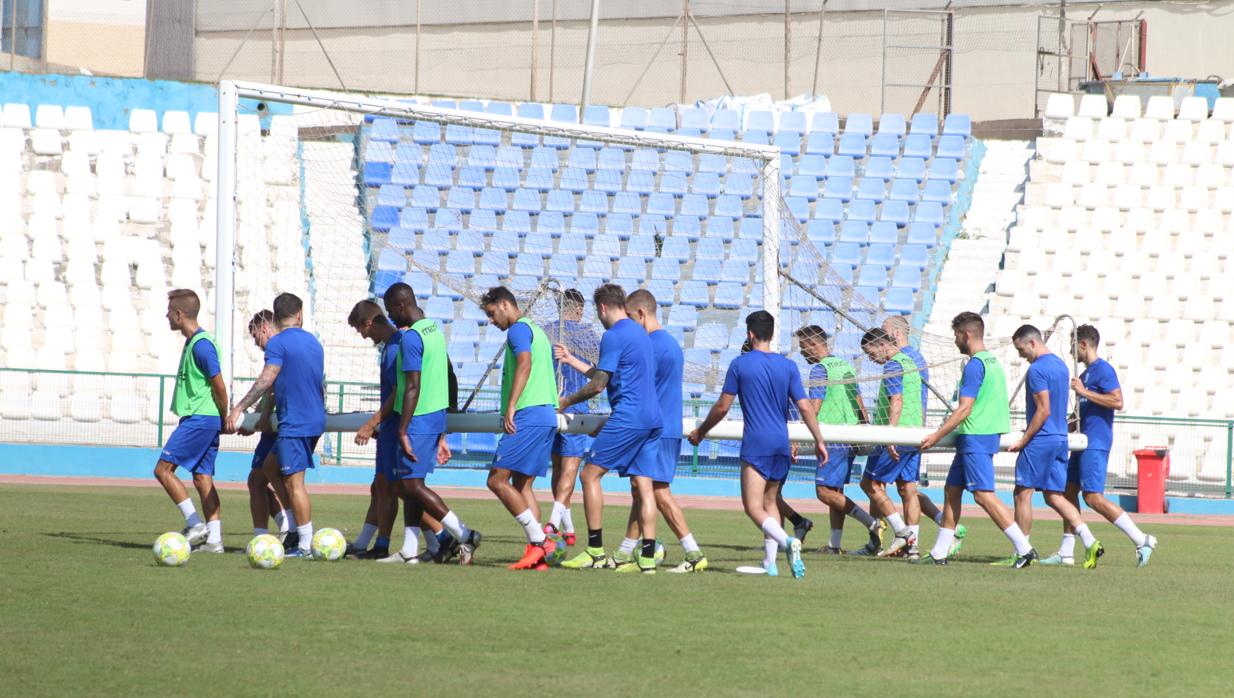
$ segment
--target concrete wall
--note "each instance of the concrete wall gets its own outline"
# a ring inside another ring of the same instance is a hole
[[[91,108],[95,129],[127,129],[131,110],[135,108],[155,109],[160,115],[167,110],[181,110],[190,112],[190,118],[194,118],[198,112],[216,112],[218,99],[215,86],[180,82],[68,75],[33,75],[0,71],[0,94],[5,102],[26,103],[33,114],[38,104],[51,104],[63,106],[87,106]]]

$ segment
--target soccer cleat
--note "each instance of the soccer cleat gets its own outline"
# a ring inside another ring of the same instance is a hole
[[[561,567],[569,569],[601,569],[606,567],[607,559],[603,549],[589,547],[574,557],[561,563]]]
[[[920,555],[918,545],[914,544],[909,547],[906,554],[906,558],[911,562],[916,561],[920,559]]]
[[[451,535],[446,534],[445,540],[438,539],[439,543],[437,551],[429,554],[433,562],[438,563],[444,563],[460,555],[461,543]]]
[[[531,569],[535,571],[546,571],[549,569],[549,565],[545,562],[541,562]]]
[[[351,557],[357,559],[364,559],[367,553],[367,549],[360,549],[355,547],[350,543],[348,543],[345,548],[343,558]]]
[[[546,537],[554,535],[559,533],[557,527],[550,523],[545,523],[543,526],[543,532],[545,533]]]
[[[1016,557],[1012,567],[1016,569],[1023,569],[1028,567],[1039,560],[1038,552],[1034,548],[1024,555]]]
[[[615,551],[609,559],[606,566],[611,568],[619,572],[629,572],[636,571],[637,566],[637,562],[633,553],[620,550]]]
[[[1097,561],[1104,553],[1104,548],[1100,542],[1095,540],[1093,545],[1086,548],[1083,566],[1084,569],[1094,569],[1097,565]]]
[[[224,553],[224,548],[221,542],[212,544],[207,542],[192,550],[191,553]]]
[[[686,553],[684,560],[677,566],[668,570],[671,573],[692,573],[704,571],[708,568],[708,561],[701,551]]]
[[[929,552],[924,555],[920,555],[918,558],[909,560],[911,564],[922,565],[928,564],[941,565],[946,565],[950,562],[948,558],[934,558]]]
[[[201,523],[193,526],[187,526],[183,529],[182,533],[187,540],[190,546],[194,546],[199,545],[205,542],[208,535],[208,529],[205,523]]]
[[[805,517],[801,517],[801,522],[794,525],[794,537],[803,543],[807,535],[815,525],[811,519]]]
[[[1137,567],[1144,567],[1148,566],[1151,557],[1157,546],[1157,539],[1151,535],[1147,535],[1144,545],[1137,547]]]
[[[801,541],[794,537],[789,537],[787,541],[786,550],[786,556],[793,578],[798,579],[804,577],[806,569],[803,561],[801,557]]]
[[[764,574],[769,577],[778,577],[778,568],[774,562],[765,568]]]
[[[508,566],[508,569],[515,570],[523,570],[534,569],[539,565],[545,562],[546,551],[544,546],[528,543],[521,559]]]
[[[916,538],[910,532],[903,535],[896,535],[889,547],[877,553],[879,557],[899,557],[905,555],[907,550],[916,544]]]
[[[371,549],[363,552],[356,556],[357,559],[366,560],[379,560],[389,556],[389,551],[388,547],[375,547]]]
[[[838,547],[833,547],[829,545],[824,546],[819,548],[817,552],[824,555],[843,555],[844,551]]]
[[[1013,553],[1011,556],[989,563],[990,566],[1001,567],[1014,567],[1019,556]]]
[[[1039,564],[1045,566],[1074,566],[1075,563],[1074,558],[1069,556],[1065,557],[1056,552],[1053,554],[1043,559],[1039,560]]]
[[[568,547],[572,547],[576,544],[577,540],[575,532],[571,531],[572,532],[566,532],[562,535],[565,542]]]
[[[874,525],[869,531],[869,543],[866,548],[870,550],[870,555],[877,555],[882,547],[882,533],[885,527],[883,520],[877,520]]]
[[[867,545],[857,549],[848,551],[845,555],[850,556],[864,557],[865,556],[877,556],[879,552],[878,548],[869,543]]]
[[[954,559],[960,552],[967,533],[967,528],[961,524],[956,527],[954,534],[954,538],[950,546],[948,553],[948,559]]]
[[[380,563],[399,564],[419,564],[420,560],[418,556],[405,556],[400,549],[393,554],[379,559],[376,561]]]
[[[285,554],[285,558],[298,558],[308,560],[313,560],[311,549],[295,547],[287,550]]]
[[[283,545],[285,550],[290,550],[299,547],[299,533],[296,531],[290,531],[286,533]]]
[[[459,565],[472,565],[475,551],[480,545],[482,537],[481,533],[474,530],[470,530],[468,536],[467,542],[460,542],[458,549],[458,553]]]
[[[651,558],[639,556],[637,559],[637,571],[638,571],[645,575],[654,575],[656,572],[656,562],[654,557]]]

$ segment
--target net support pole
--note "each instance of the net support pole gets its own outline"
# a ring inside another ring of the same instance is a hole
[[[580,109],[580,119],[591,103],[592,78],[593,74],[596,45],[598,40],[598,28],[600,4],[600,0],[592,0],[591,4],[589,30],[588,34]]]
[[[779,351],[780,321],[780,289],[779,266],[780,228],[780,160],[777,148],[775,154],[765,159],[762,164],[763,204],[762,214],[763,228],[762,262],[763,294],[762,302],[763,308],[775,318],[775,330],[771,342],[771,348],[773,352]]]
[[[234,350],[233,312],[234,308],[234,259],[235,255],[237,122],[239,101],[236,85],[231,81],[222,81],[219,85],[218,108],[218,148],[216,186],[216,210],[217,214],[215,280],[215,333],[220,355],[220,368],[229,392],[233,392]]]

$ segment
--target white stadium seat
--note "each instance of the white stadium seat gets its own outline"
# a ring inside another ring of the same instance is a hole
[[[91,131],[93,128],[93,122],[91,110],[88,106],[75,105],[64,108],[64,121],[63,128],[67,130],[76,131]]]
[[[1132,94],[1123,94],[1117,96],[1113,104],[1112,112],[1113,116],[1127,120],[1134,120],[1140,118],[1142,106],[1140,97]]]
[[[172,135],[177,134],[189,134],[193,133],[188,112],[177,110],[168,110],[163,113],[162,127],[161,131],[166,134]]]
[[[1104,95],[1085,94],[1081,97],[1078,109],[1077,114],[1081,116],[1097,119],[1106,117],[1109,112],[1108,103]]]
[[[1189,96],[1183,98],[1179,107],[1177,118],[1180,121],[1199,122],[1208,119],[1208,103],[1206,98],[1197,96]]]
[[[1054,93],[1048,96],[1045,113],[1045,117],[1048,119],[1064,120],[1073,115],[1075,108],[1075,102],[1073,96],[1069,94]]]
[[[65,128],[65,117],[63,108],[59,105],[41,104],[37,106],[35,114],[35,127],[42,129],[47,129],[60,130]]]
[[[1175,114],[1175,106],[1173,97],[1162,95],[1153,95],[1148,98],[1144,113],[1144,118],[1160,121],[1167,121],[1173,119]]]
[[[130,111],[129,128],[130,132],[139,134],[157,132],[158,130],[158,122],[157,113],[151,109],[135,108]]]
[[[5,103],[3,109],[2,125],[12,127],[23,129],[30,129],[32,126],[29,105],[22,103]]]

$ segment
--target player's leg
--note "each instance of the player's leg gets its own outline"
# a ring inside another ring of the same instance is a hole
[[[250,511],[253,524],[254,535],[269,534],[268,524],[271,515],[270,498],[270,489],[267,481],[260,467],[255,467],[250,469],[246,484],[249,495]]]
[[[1013,511],[1003,504],[994,492],[992,482],[992,462],[990,469],[991,473],[989,489],[970,490],[975,501],[981,507],[1004,534],[1012,544],[1015,552],[1015,559],[1010,566],[1019,568],[1026,567],[1036,561],[1037,555],[1028,538],[1015,522]]]
[[[198,545],[206,540],[208,533],[207,526],[198,513],[184,485],[175,472],[177,467],[184,467],[189,470],[200,460],[203,448],[201,433],[207,430],[177,427],[168,439],[154,468],[154,476],[180,511],[185,520],[183,533],[191,545]]]
[[[380,474],[375,474],[370,484],[370,495],[369,504],[362,525],[361,532],[347,546],[346,555],[361,557],[366,553],[370,544],[378,529],[380,506],[377,479]]]
[[[1048,506],[1059,514],[1066,526],[1074,530],[1084,546],[1085,552],[1084,569],[1091,569],[1096,566],[1097,560],[1105,551],[1102,546],[1082,520],[1079,510],[1067,499],[1064,492],[1047,490],[1044,494],[1044,498]]]
[[[774,546],[773,552],[783,547],[788,565],[793,578],[798,579],[804,576],[806,571],[804,562],[801,556],[801,544],[800,540],[784,532],[784,541],[778,539],[783,528],[769,530],[764,526],[765,535],[770,534],[772,539],[765,539],[765,553]],[[778,464],[767,480],[764,492],[764,509],[769,514],[776,510],[777,503],[781,498],[783,484],[788,475],[789,465],[786,459],[783,464]],[[776,520],[771,522],[778,528],[781,522]],[[765,525],[770,517],[764,521]]]
[[[480,533],[467,527],[434,490],[427,486],[423,477],[416,477],[414,473],[408,471],[408,475],[401,478],[402,493],[414,502],[413,513],[424,512],[441,522],[442,526],[459,544],[459,564],[471,564],[474,552],[481,539]],[[406,464],[408,460],[404,458],[400,465]],[[412,520],[419,520],[418,513]],[[407,506],[406,499],[403,506]]]
[[[376,513],[375,540],[372,549],[363,555],[366,559],[380,559],[388,556],[390,539],[394,523],[397,516],[399,499],[394,494],[392,485],[389,478],[389,471],[384,470],[374,477],[373,486],[376,503]]]
[[[611,556],[611,563],[615,569],[623,571],[632,571],[637,568],[637,557],[635,552],[638,547],[641,529],[640,520],[640,513],[639,492],[632,478],[629,479],[631,498],[631,506],[628,513],[626,530],[622,541]]]
[[[1033,521],[1032,498],[1036,491],[1033,487],[1016,485],[1013,491],[1013,499],[1014,503],[1013,518],[1016,523],[1026,535],[1030,534]]]
[[[812,520],[802,515],[786,502],[781,495],[777,500],[777,510],[782,520],[788,520],[793,527],[794,532],[794,536],[803,541],[809,532],[813,528],[814,524]]]
[[[297,522],[298,550],[300,556],[306,557],[310,556],[313,531],[311,508],[311,504],[304,478],[304,470],[298,470],[284,476],[283,480],[292,510]],[[287,465],[282,465],[285,470]],[[287,551],[291,554],[295,551]]]
[[[552,475],[553,505],[548,524],[554,532],[561,531],[567,545],[575,545],[575,531],[570,508],[572,497],[578,477],[578,473],[585,446],[586,435],[558,433],[555,438],[552,459]]]
[[[632,511],[637,511],[642,542],[641,551],[638,562],[640,569],[644,572],[655,572],[655,551],[657,512],[653,483],[650,477],[643,475],[631,475],[632,488],[638,493],[638,500],[632,504]],[[659,448],[656,443],[654,447]]]
[[[683,510],[673,494],[669,483],[655,481],[653,488],[657,509],[664,517],[670,528],[678,538],[683,550],[683,562],[668,571],[678,573],[699,572],[708,568],[708,562],[690,530]]]
[[[955,545],[961,514],[962,499],[966,484],[965,454],[955,453],[945,481],[944,496],[944,503],[937,536],[929,554],[914,561],[923,564],[933,563],[943,565],[959,550]]]
[[[602,526],[604,502],[601,479],[608,472],[607,468],[593,462],[583,466],[580,476],[583,492],[585,518],[588,526],[588,539],[587,548],[578,555],[562,563],[563,567],[570,569],[584,569],[605,567],[606,561],[603,544],[603,533]]]
[[[897,492],[900,498],[904,512],[904,533],[897,533],[890,546],[879,554],[886,557],[897,556],[903,554],[914,560],[917,555],[917,541],[919,537],[919,523],[921,510],[917,495],[917,483],[916,479],[909,480],[902,477],[896,480]]]
[[[402,499],[404,515],[404,537],[402,547],[393,553],[377,559],[378,563],[389,564],[418,564],[421,560],[419,554],[420,528],[424,514],[418,502],[400,486],[398,490],[397,497]]]
[[[199,472],[194,472],[193,481],[202,505],[202,513],[206,521],[207,529],[207,538],[205,543],[196,550],[203,552],[223,552],[221,533],[221,505],[218,493],[213,479],[213,461],[209,468],[199,467]]]

